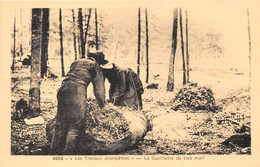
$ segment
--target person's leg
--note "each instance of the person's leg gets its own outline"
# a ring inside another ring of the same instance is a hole
[[[62,153],[64,155],[72,155],[76,154],[77,151],[76,148],[78,144],[79,129],[77,128],[69,128],[68,131],[66,139],[66,142],[65,147]]]
[[[142,99],[142,95],[139,91],[137,94],[138,94],[139,103],[141,111],[143,108]]]
[[[67,106],[70,112],[66,113],[68,114],[67,117],[69,118],[70,122],[68,129],[65,146],[63,153],[64,154],[74,154],[78,151],[76,149],[78,145],[78,137],[82,131],[84,131],[85,120],[86,114],[86,88],[84,85],[78,84],[77,83],[77,88],[75,92],[77,93],[77,96],[74,96],[70,98],[71,102],[72,102],[70,106]]]
[[[54,121],[56,121],[54,127],[55,125],[54,130],[54,132],[52,136],[51,147],[50,145],[51,153],[53,154],[61,155],[59,154],[61,154],[65,144],[65,139],[67,134],[66,125],[62,125],[60,121],[57,121],[57,119]]]
[[[61,154],[65,144],[65,141],[67,133],[67,126],[68,122],[65,121],[66,117],[65,118],[66,114],[64,113],[66,109],[66,105],[65,101],[66,97],[66,89],[68,88],[67,85],[63,85],[60,89],[57,94],[57,104],[58,102],[57,110],[57,114],[55,120],[54,128],[54,132],[52,136],[52,139],[50,147],[52,154]]]

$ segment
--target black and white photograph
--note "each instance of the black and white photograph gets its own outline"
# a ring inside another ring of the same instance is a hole
[[[179,156],[184,160],[202,161],[208,156],[222,156],[251,157],[258,152],[255,146],[260,144],[252,138],[257,136],[255,126],[259,117],[253,113],[259,112],[257,82],[257,66],[259,58],[259,40],[260,31],[258,1],[220,3],[216,2],[183,4],[172,1],[144,3],[132,2],[112,2],[102,5],[102,0],[98,3],[77,1],[77,4],[66,5],[61,3],[45,5],[33,5],[28,2],[14,6],[0,2],[2,8],[8,6],[8,13],[6,19],[1,11],[1,26],[9,30],[4,33],[10,39],[6,41],[1,39],[1,49],[5,51],[4,57],[1,51],[1,61],[7,68],[1,68],[1,74],[8,73],[1,82],[1,90],[8,79],[5,89],[6,93],[1,92],[1,100],[8,102],[7,110],[2,110],[5,122],[6,138],[7,155],[13,158],[21,156],[31,157],[40,156],[56,158],[64,163],[74,156],[85,159],[101,159],[117,157],[126,158],[130,164],[132,160],[144,161],[148,155],[148,160],[172,160]],[[260,162],[251,163],[257,166]]]

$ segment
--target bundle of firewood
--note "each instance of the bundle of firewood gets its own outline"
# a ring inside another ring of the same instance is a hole
[[[131,109],[127,107],[121,107],[115,106],[111,104],[107,104],[103,109],[99,108],[97,104],[94,100],[89,99],[87,102],[87,106],[85,128],[81,131],[85,134],[80,138],[79,145],[79,154],[108,154],[120,152],[124,151],[131,148],[134,145],[143,139],[146,134],[148,130],[148,122],[146,118],[141,111],[136,111]],[[55,118],[47,124],[46,131],[49,142],[54,131]]]
[[[85,132],[90,135],[97,140],[104,143],[112,143],[118,140],[122,139],[126,137],[130,134],[129,127],[129,121],[127,120],[126,119],[122,113],[126,111],[132,110],[130,108],[113,106],[112,104],[107,104],[106,108],[100,109],[97,104],[89,101],[88,104],[88,108],[89,110],[85,113],[87,114],[87,118]]]
[[[215,98],[214,98],[212,90],[210,88],[198,86],[197,83],[190,83],[186,85],[181,89],[179,91],[175,97],[172,101],[173,106],[172,109],[175,110],[191,110],[195,111],[198,110],[202,110],[213,111],[214,112],[220,108],[216,105]]]

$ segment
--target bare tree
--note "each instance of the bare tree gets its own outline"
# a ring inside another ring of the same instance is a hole
[[[181,40],[181,47],[182,53],[183,67],[183,85],[187,84],[186,75],[186,63],[184,53],[184,47],[183,34],[182,19],[182,10],[180,7],[180,26]]]
[[[189,73],[190,69],[189,64],[189,57],[188,42],[188,15],[187,10],[185,10],[186,16],[186,55],[187,69],[187,83],[189,83]]]
[[[249,43],[249,57],[248,55],[249,59],[249,69],[250,67],[249,71],[250,69],[249,73],[250,80],[251,82],[251,41],[250,26],[250,21],[249,17],[250,19],[249,14],[249,10],[247,7],[247,11],[248,25],[248,34],[249,40],[248,45]]]
[[[60,25],[59,23],[60,27],[59,25],[60,31],[60,48],[61,60],[61,64],[62,76],[65,76],[64,66],[63,51],[63,39],[62,24],[62,12],[60,7],[59,12],[59,17]]]
[[[99,42],[98,37],[98,25],[97,14],[97,10],[95,7],[95,20],[96,34],[95,33],[96,41],[96,50],[99,50],[99,43],[98,40]]]
[[[73,34],[74,48],[75,56],[75,60],[77,60],[77,47],[76,44],[77,46],[76,41],[76,37],[75,30],[76,32],[75,28],[76,24],[75,26],[75,18],[74,9],[72,9],[72,13],[73,23]]]
[[[20,61],[23,56],[23,44],[22,46],[23,42],[23,38],[22,40],[23,35],[23,31],[22,18],[22,7],[20,10]]]
[[[80,57],[81,53],[81,45],[80,41],[79,32],[77,36],[78,46],[79,58],[82,58]]]
[[[148,20],[147,7],[145,10],[146,25],[146,66],[147,64],[146,69],[146,83],[148,83],[149,79],[149,42],[148,27]]]
[[[137,73],[139,77],[140,74],[140,54],[141,40],[141,12],[139,7],[138,9],[138,43],[137,58]]]
[[[32,31],[31,40],[31,76],[29,94],[29,110],[32,115],[34,115],[40,112],[40,85],[41,79],[40,75],[41,61],[41,50],[42,30],[42,22],[41,24],[42,18],[42,10],[38,8],[33,8],[32,11],[32,22],[31,33]]]
[[[169,66],[169,72],[167,86],[167,91],[173,91],[174,89],[174,71],[175,57],[177,45],[177,35],[178,19],[178,10],[179,9],[175,8],[173,14],[173,22],[172,39],[171,52]]]
[[[119,32],[118,33],[117,42],[115,48],[115,53],[114,56],[115,54],[114,59],[115,61],[117,57],[117,52],[120,42],[121,35],[121,31],[122,30],[118,29]]]
[[[86,30],[85,30],[85,48],[87,43],[88,44],[88,41],[87,40],[89,39],[87,37],[88,36],[88,31],[90,26],[91,26],[89,25],[90,19],[91,18],[91,8],[89,8],[89,14],[88,14],[88,18],[85,25],[86,26]],[[88,46],[87,47],[88,48]],[[87,50],[88,50],[88,49]],[[87,52],[88,52],[88,51]]]
[[[14,17],[14,32],[13,36],[14,40],[13,53],[12,65],[11,68],[13,74],[14,72],[14,67],[15,61],[16,47],[16,17]]]
[[[46,75],[47,71],[48,52],[48,48],[49,34],[49,10],[48,8],[44,8],[42,13],[43,13],[42,20],[42,41],[41,58],[41,78],[44,78],[44,75]]]
[[[81,58],[85,58],[85,46],[83,34],[83,21],[82,8],[79,8],[78,11],[78,26],[80,33],[80,38],[81,52]]]

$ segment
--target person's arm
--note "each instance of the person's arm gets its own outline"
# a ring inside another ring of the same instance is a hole
[[[101,109],[102,108],[103,108],[105,104],[105,93],[104,78],[101,70],[99,66],[97,65],[99,64],[95,64],[94,71],[95,71],[93,76],[91,77],[93,77],[92,81],[94,94],[96,98],[97,102]]]
[[[110,82],[109,96],[109,101],[113,103],[113,100],[112,100],[115,89],[115,84],[111,83]]]

